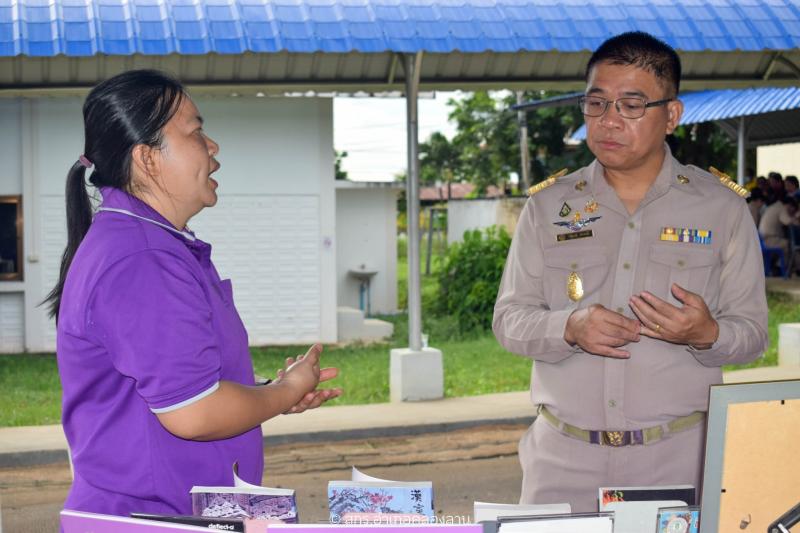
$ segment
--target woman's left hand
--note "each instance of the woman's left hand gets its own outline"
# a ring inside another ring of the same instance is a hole
[[[316,389],[305,394],[296,404],[282,414],[294,414],[301,413],[309,409],[317,408],[327,401],[340,396],[343,392],[341,388],[334,388],[330,389]],[[338,376],[338,368],[332,367],[320,369],[319,383],[333,379]],[[290,357],[285,360],[284,368],[278,370],[275,382],[282,380],[286,370],[295,362],[295,358]]]

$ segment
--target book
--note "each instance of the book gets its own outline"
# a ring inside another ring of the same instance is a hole
[[[432,481],[406,482],[386,480],[369,476],[353,467],[350,481],[330,481],[328,485],[328,499],[331,524],[364,524],[387,523],[397,524],[426,523],[434,520],[433,495]]]
[[[493,524],[490,522],[484,523],[484,532],[489,533],[615,533],[613,513],[575,513],[573,514],[560,514],[529,516],[524,516],[501,518]]]
[[[334,532],[359,533],[417,533],[421,531],[435,531],[439,533],[484,533],[484,529],[481,525],[471,524],[413,524],[405,525],[373,524],[366,526],[322,524],[314,525],[293,525],[286,524],[270,526],[268,533],[282,532],[291,533],[317,533]]]
[[[208,528],[191,525],[153,521],[133,518],[67,510],[61,510],[60,515],[61,533],[166,533],[176,531],[199,532],[208,532]]]
[[[699,506],[680,506],[678,507],[663,507],[658,509],[657,516],[657,520],[656,533],[699,533],[700,510]]]
[[[238,477],[237,464],[234,464],[233,471],[234,487],[220,487],[195,486],[190,490],[192,501],[192,513],[197,516],[219,518],[237,518],[276,519],[286,523],[298,523],[298,516],[295,491],[291,489],[264,487],[248,483]]]
[[[143,513],[131,513],[130,517],[136,519],[196,526],[219,531],[228,531],[236,533],[245,533],[244,519],[240,518],[219,518],[185,515],[166,515]]]
[[[541,515],[566,514],[571,513],[571,507],[569,503],[557,504],[508,504],[483,502],[475,501],[473,508],[473,519],[475,523],[490,521],[495,521],[503,517]]]
[[[598,494],[600,511],[604,510],[608,503],[612,502],[631,501],[645,501],[668,500],[679,501],[686,505],[696,505],[696,491],[694,487],[690,485],[672,485],[670,486],[615,487],[600,487]]]
[[[135,517],[127,517],[66,510],[62,510],[60,514],[61,533],[169,533],[174,531],[189,532],[228,531],[232,532],[239,531],[246,533],[268,533],[268,527],[284,523],[276,520],[250,519],[205,519],[201,517],[142,514]],[[208,524],[194,525],[203,520],[209,520]]]
[[[605,509],[614,512],[615,520],[614,533],[644,533],[652,531],[658,519],[657,516],[659,508],[664,507],[672,507],[686,505],[682,502],[677,500],[655,500],[651,501],[617,501],[608,503]]]

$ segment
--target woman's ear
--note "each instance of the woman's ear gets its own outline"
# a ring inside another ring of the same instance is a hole
[[[132,178],[135,180],[146,177],[151,179],[159,175],[159,154],[157,149],[144,144],[136,144],[131,152]]]

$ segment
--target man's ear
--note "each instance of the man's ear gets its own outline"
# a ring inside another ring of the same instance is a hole
[[[667,103],[668,121],[667,123],[666,134],[671,134],[677,127],[680,121],[684,108],[682,101],[676,99]]]
[[[159,158],[159,154],[157,149],[144,144],[138,144],[134,146],[131,154],[132,174],[134,177],[139,176],[146,176],[152,178],[158,176],[159,172],[159,167],[158,162]]]

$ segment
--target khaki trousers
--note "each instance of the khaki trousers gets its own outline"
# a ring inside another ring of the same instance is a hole
[[[650,486],[688,484],[694,486],[700,495],[705,435],[705,424],[699,424],[682,432],[675,433],[652,444],[621,447],[617,448],[588,443],[563,434],[539,416],[522,437],[519,444],[519,458],[523,472],[523,477],[520,504],[570,503],[574,512],[598,512],[598,488],[612,486]]]

